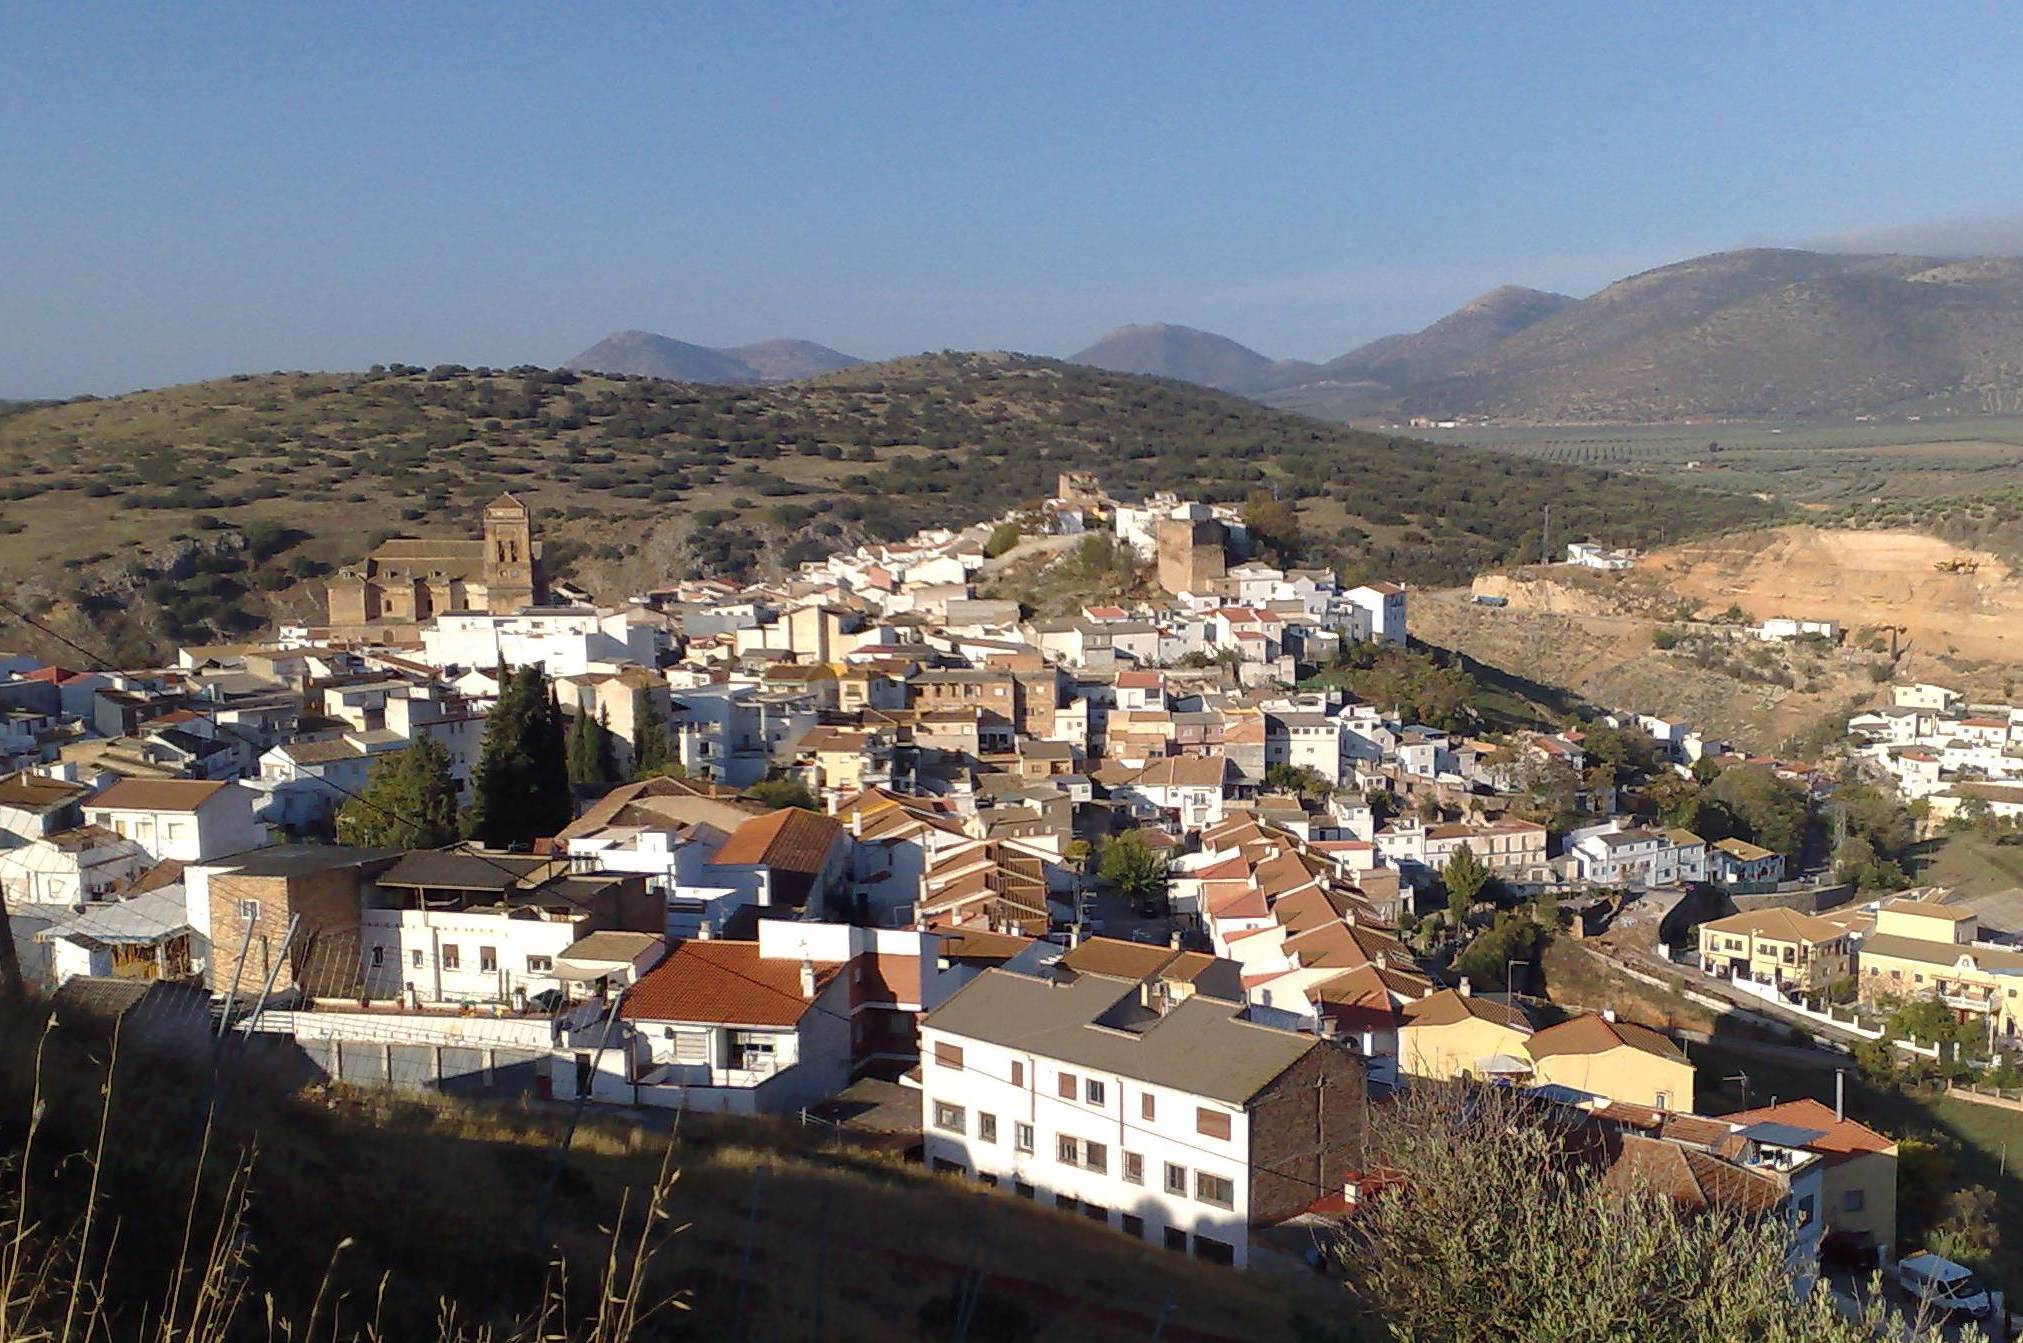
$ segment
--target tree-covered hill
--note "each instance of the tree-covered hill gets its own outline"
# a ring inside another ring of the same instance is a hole
[[[1201,499],[1236,500],[1263,489],[1299,506],[1309,559],[1420,583],[1458,581],[1482,566],[1538,551],[1544,505],[1552,504],[1553,536],[1635,544],[1763,521],[1773,509],[1748,498],[1339,428],[1203,389],[1015,355],[941,354],[867,365],[788,386],[733,388],[542,370],[391,366],[353,374],[276,373],[11,410],[0,423],[0,596],[71,632],[121,643],[123,655],[252,630],[274,616],[312,617],[321,608],[321,577],[387,535],[474,531],[480,504],[505,488],[531,500],[558,566],[606,589],[627,590],[693,572],[746,575],[870,537],[895,538],[929,523],[967,523],[1050,493],[1060,469],[1094,468],[1116,489],[1170,488]],[[7,645],[36,642],[16,628]]]

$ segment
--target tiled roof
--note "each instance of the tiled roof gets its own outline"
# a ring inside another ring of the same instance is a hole
[[[639,980],[624,1000],[619,1013],[623,1019],[707,1023],[719,1025],[792,1027],[807,1013],[811,1000],[801,995],[800,962],[784,958],[762,959],[757,942],[694,940],[677,943],[669,955]],[[835,963],[815,964],[816,994],[840,968]]]
[[[1529,1050],[1535,1060],[1553,1056],[1595,1054],[1626,1046],[1667,1060],[1684,1061],[1685,1055],[1668,1037],[1647,1027],[1623,1021],[1611,1022],[1598,1013],[1587,1013],[1536,1033],[1530,1041]]]
[[[1461,993],[1449,988],[1405,1005],[1403,1011],[1409,1025],[1427,1027],[1453,1025],[1472,1018],[1529,1034],[1532,1029],[1531,1023],[1522,1011],[1513,1004]]]
[[[160,812],[194,812],[220,791],[230,786],[226,782],[170,779],[122,779],[85,804],[88,808]]]
[[[1702,928],[1723,933],[1742,933],[1790,942],[1821,942],[1833,940],[1843,935],[1844,929],[1825,920],[1785,908],[1777,908],[1744,912],[1707,922]]]
[[[23,771],[0,777],[0,806],[36,811],[51,810],[88,796],[91,789],[86,785]]]
[[[1836,1116],[1832,1107],[1809,1097],[1723,1116],[1721,1123],[1744,1126],[1769,1122],[1820,1132],[1824,1135],[1806,1145],[1811,1150],[1833,1156],[1848,1156],[1891,1151],[1897,1146],[1892,1140],[1857,1122]]]
[[[797,808],[784,808],[745,822],[732,832],[710,861],[717,866],[761,865],[780,870],[812,874],[820,871],[835,841],[844,833],[841,825],[831,818]]]
[[[1603,1178],[1612,1185],[1666,1194],[1692,1209],[1716,1208],[1735,1213],[1755,1215],[1771,1213],[1786,1193],[1781,1182],[1767,1174],[1750,1170],[1693,1148],[1661,1139],[1625,1133],[1618,1136],[1619,1152]]]

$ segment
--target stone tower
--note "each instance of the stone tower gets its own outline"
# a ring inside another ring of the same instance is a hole
[[[539,587],[529,507],[508,492],[488,504],[483,515],[485,609],[493,613],[511,613],[538,601]]]

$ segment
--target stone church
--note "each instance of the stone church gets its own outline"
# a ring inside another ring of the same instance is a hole
[[[540,565],[541,545],[534,539],[530,510],[524,502],[506,492],[484,507],[482,538],[396,538],[385,541],[356,566],[342,568],[327,588],[329,625],[335,631],[381,632],[385,627],[418,624],[445,610],[508,614],[546,600],[546,581]]]

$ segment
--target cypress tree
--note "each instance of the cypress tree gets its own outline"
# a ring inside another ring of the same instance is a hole
[[[594,778],[601,784],[616,781],[617,775],[613,737],[610,729],[608,707],[600,709],[598,716],[592,726],[593,734],[591,756],[595,772]]]
[[[335,829],[340,842],[359,846],[409,849],[438,847],[453,841],[457,832],[456,798],[447,749],[431,738],[420,738],[398,753],[387,755],[374,763],[367,785],[338,812]]]
[[[672,761],[672,752],[665,722],[649,694],[635,691],[634,712],[635,735],[634,744],[634,778],[644,778],[666,772]]]
[[[528,666],[513,674],[502,686],[500,698],[488,720],[480,758],[473,776],[473,801],[467,830],[471,837],[489,846],[502,847],[553,834],[568,822],[574,812],[568,772],[568,754],[559,705],[540,666]]]

